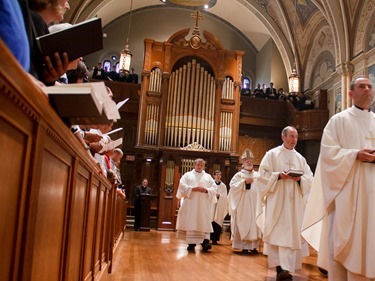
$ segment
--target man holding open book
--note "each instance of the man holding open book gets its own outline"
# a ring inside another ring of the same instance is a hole
[[[295,150],[298,139],[298,132],[294,127],[288,126],[282,130],[282,136],[283,144],[268,151],[263,158],[260,164],[259,171],[260,177],[257,182],[261,191],[261,195],[263,208],[258,208],[257,219],[258,226],[262,229],[265,246],[265,250],[268,254],[269,267],[276,267],[277,273],[277,280],[292,280],[292,275],[289,273],[302,268],[302,256],[309,256],[308,246],[301,236],[301,232],[302,222],[306,206],[307,197],[310,191],[313,175],[304,157]]]

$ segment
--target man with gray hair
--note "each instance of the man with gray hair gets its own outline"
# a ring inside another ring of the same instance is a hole
[[[267,151],[260,164],[259,171],[260,176],[258,180],[263,207],[258,209],[257,222],[263,233],[263,239],[268,257],[269,267],[276,267],[277,273],[277,280],[292,280],[292,275],[289,273],[302,268],[302,257],[309,255],[308,245],[301,236],[302,222],[306,206],[307,199],[310,191],[313,175],[308,164],[303,156],[295,150],[298,139],[298,134],[297,129],[291,126],[287,126],[282,131],[281,137],[284,144]]]
[[[259,228],[256,224],[256,214],[257,202],[259,198],[257,190],[254,187],[254,183],[259,176],[258,172],[253,170],[253,163],[254,157],[252,152],[248,149],[246,149],[241,156],[242,164],[242,169],[234,175],[230,182],[230,188],[228,196],[229,208],[229,213],[231,217],[231,237],[233,249],[238,249],[242,250],[242,254],[256,254],[258,253],[257,249],[261,238],[261,232]]]

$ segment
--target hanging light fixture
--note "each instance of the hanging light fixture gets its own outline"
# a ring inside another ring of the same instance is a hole
[[[128,32],[126,41],[124,49],[121,52],[120,57],[120,61],[119,66],[120,72],[125,73],[129,73],[131,63],[132,55],[132,54],[129,47],[129,40],[131,27],[131,23],[132,11],[133,0],[131,0],[130,3],[130,8],[129,21]]]
[[[289,77],[289,92],[292,93],[298,93],[299,91],[299,77],[297,73],[295,65],[294,66],[292,72],[292,73]]]
[[[294,43],[294,61],[295,59],[294,65],[292,70],[292,74],[289,77],[289,93],[295,93],[293,94],[299,93],[299,77],[297,73],[296,66],[296,25],[297,5],[297,1],[295,1],[295,11],[293,27],[294,35],[294,39],[293,37]]]

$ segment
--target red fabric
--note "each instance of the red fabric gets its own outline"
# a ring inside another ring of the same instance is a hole
[[[111,169],[111,164],[110,157],[108,155],[104,155],[104,157],[106,164],[108,170]]]

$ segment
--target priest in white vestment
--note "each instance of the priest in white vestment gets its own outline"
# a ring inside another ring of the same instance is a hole
[[[276,267],[277,273],[277,280],[292,280],[292,275],[289,273],[302,268],[302,257],[309,255],[308,245],[301,236],[302,222],[313,176],[311,170],[304,157],[294,149],[298,140],[298,132],[294,127],[288,126],[282,130],[282,136],[283,144],[266,152],[260,164],[259,171],[260,177],[257,181],[257,184],[261,190],[261,195],[263,207],[257,209],[257,223],[262,231],[265,251],[268,255],[269,267]],[[295,170],[293,176],[287,173],[291,169]]]
[[[201,243],[204,252],[212,248],[209,241],[210,239],[210,233],[213,231],[211,223],[211,206],[217,202],[216,191],[214,185],[214,181],[210,174],[209,174],[204,171],[205,165],[205,161],[199,158],[194,161],[194,169],[186,173],[181,177],[176,196],[178,199],[182,199],[183,202],[179,209],[178,213],[176,226],[179,236],[182,236],[186,241],[188,245],[187,251],[194,251],[196,244]]]
[[[216,170],[213,175],[215,183],[214,187],[216,191],[217,203],[212,204],[211,214],[213,231],[210,235],[211,240],[213,245],[217,245],[221,235],[223,223],[225,218],[228,213],[227,194],[227,188],[225,184],[221,180],[221,176],[222,174],[220,170]]]
[[[333,116],[325,127],[321,143],[321,150],[308,204],[303,223],[303,236],[318,252],[318,265],[328,271],[329,280],[375,280],[375,153],[375,114],[369,110],[374,97],[371,81],[364,77],[359,77],[351,83],[349,94],[353,101],[353,106]]]
[[[260,240],[261,240],[261,232],[256,223],[256,217],[257,201],[259,198],[257,190],[254,187],[254,182],[258,176],[258,172],[253,170],[253,161],[254,157],[252,153],[249,149],[246,149],[241,156],[241,158],[243,165],[242,170],[236,173],[230,181],[230,188],[228,196],[229,209],[229,213],[231,217],[231,232],[232,248],[242,250],[242,253],[249,254],[257,254]]]

